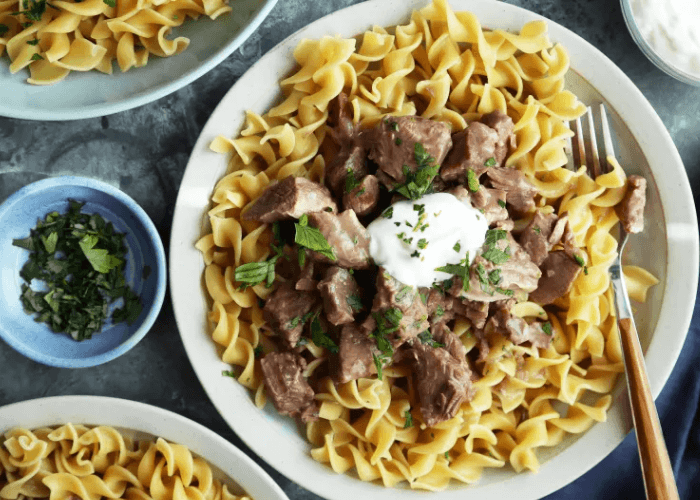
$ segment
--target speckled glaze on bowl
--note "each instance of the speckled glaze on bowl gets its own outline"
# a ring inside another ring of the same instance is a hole
[[[42,180],[28,185],[11,195],[0,207],[0,338],[20,353],[42,364],[59,367],[76,368],[95,366],[111,360],[127,352],[143,338],[152,326],[162,306],[166,288],[166,263],[163,245],[155,226],[146,213],[136,202],[120,190],[100,181],[79,177],[62,176]],[[76,342],[69,335],[53,333],[46,324],[35,322],[32,316],[25,313],[20,300],[21,286],[24,281],[18,273],[28,258],[29,251],[12,245],[12,240],[27,237],[40,219],[51,211],[67,212],[69,198],[84,203],[82,213],[97,213],[114,225],[116,231],[126,235],[124,240],[127,250],[125,276],[127,283],[141,298],[143,309],[136,321],[129,326],[125,323],[113,324],[108,321],[100,332],[93,335],[92,339]],[[147,265],[151,270],[143,280],[144,269]]]

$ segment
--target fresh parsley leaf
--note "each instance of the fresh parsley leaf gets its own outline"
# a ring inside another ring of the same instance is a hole
[[[418,240],[417,245],[420,249],[424,249],[427,247],[428,243],[426,239],[424,238],[422,238]]]
[[[102,273],[108,273],[111,269],[120,265],[123,261],[115,256],[109,254],[108,250],[104,249],[98,249],[94,248],[100,239],[96,236],[92,235],[86,235],[79,241],[79,245],[85,256],[96,271]]]
[[[406,429],[411,427],[414,425],[413,422],[412,413],[411,415],[410,409],[409,409],[404,412],[405,423],[403,428]]]
[[[337,258],[333,249],[323,235],[318,229],[308,226],[308,217],[305,213],[295,225],[296,230],[295,237],[295,243],[310,250],[315,251],[323,255],[332,261],[336,261]]]
[[[393,190],[407,198],[415,200],[429,192],[432,186],[432,181],[439,171],[439,165],[435,165],[435,160],[425,149],[421,143],[414,143],[414,158],[418,167],[415,172],[411,172],[408,166],[404,165],[403,172],[406,178],[405,182]]]
[[[114,8],[115,6],[116,8],[116,0],[103,0],[104,3],[110,7]]]
[[[379,380],[383,380],[383,361],[382,357],[378,356],[376,356],[378,355],[374,353],[372,354],[375,367],[377,371],[377,375]]]
[[[441,317],[443,316],[445,312],[443,307],[441,306],[443,305],[438,305],[436,308],[435,314],[437,317]]]
[[[537,234],[541,234],[541,228],[538,226],[534,226],[533,229]]]
[[[503,200],[499,199],[497,203],[498,203],[499,207],[504,208],[506,207],[506,202]]]
[[[234,274],[234,278],[237,282],[242,283],[242,288],[244,289],[249,286],[254,286],[264,282],[268,288],[272,286],[275,278],[275,265],[280,255],[277,255],[265,261],[248,263],[236,267]]]
[[[222,370],[222,376],[230,377],[232,378],[236,378],[236,374],[232,371],[228,370]]]
[[[490,272],[489,271],[488,278],[489,282],[494,285],[498,285],[501,282],[502,278],[501,273],[501,269],[495,269]]]
[[[426,330],[418,335],[419,340],[424,344],[434,348],[444,347],[444,344],[435,341],[430,332]]]
[[[453,250],[458,253],[461,251],[461,245],[459,241],[457,241],[453,247]]]
[[[28,40],[26,43],[29,45],[35,46],[36,45],[40,42],[39,41],[38,39],[33,39],[35,40]]]
[[[514,291],[509,289],[504,289],[497,287],[496,286],[495,291],[498,293],[508,296],[512,296],[514,295]]]
[[[486,231],[485,240],[485,244],[489,246],[496,244],[496,242],[502,239],[507,239],[507,232],[502,229],[490,229]]]
[[[317,315],[315,315],[311,322],[311,329],[312,339],[313,343],[319,347],[326,348],[330,353],[334,354],[338,353],[338,347],[336,343],[325,333],[319,320]]]
[[[393,207],[389,207],[383,212],[382,217],[389,219],[391,219],[393,216]]]
[[[580,255],[577,254],[573,256],[575,260],[580,267],[585,267],[585,263],[583,259]]]
[[[473,170],[469,169],[468,171],[467,169],[467,181],[468,187],[471,192],[476,192],[478,191],[480,186],[479,181],[476,175]]]
[[[263,354],[263,348],[262,344],[257,344],[259,345],[254,348],[254,355],[256,358],[260,358]]]
[[[398,146],[402,145],[402,141],[403,142],[401,138],[397,137],[394,142]]]
[[[484,166],[491,167],[496,165],[497,163],[495,158],[494,157],[490,157],[484,162]]]
[[[403,300],[407,295],[409,293],[412,291],[412,287],[407,285],[404,285],[399,291],[396,295],[395,298],[396,302],[399,302]]]
[[[55,252],[57,242],[58,238],[58,232],[53,232],[47,237],[41,236],[42,242],[47,253],[52,254]]]
[[[21,13],[25,15],[29,19],[33,21],[40,21],[46,9],[47,4],[45,0],[22,0],[22,5],[24,10]]]
[[[485,268],[483,264],[482,263],[478,263],[475,267],[476,274],[479,281],[482,285],[488,285],[489,283],[488,276]]]
[[[544,332],[546,334],[550,336],[552,335],[552,326],[550,322],[546,322],[542,324],[542,329]]]
[[[41,54],[36,53],[32,55],[31,60],[33,61],[37,61],[45,59],[40,55]]]
[[[469,252],[467,252],[466,257],[460,264],[449,264],[437,268],[434,270],[451,274],[458,276],[462,279],[464,291],[469,291],[470,287],[469,281],[470,279],[470,261]],[[451,280],[447,289],[452,286]]]
[[[348,167],[346,171],[347,173],[345,180],[345,193],[349,193],[357,187],[361,183],[356,179],[354,171],[352,168]]]

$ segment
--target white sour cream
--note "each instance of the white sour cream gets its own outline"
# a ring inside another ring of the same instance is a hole
[[[418,200],[397,202],[368,226],[370,237],[370,253],[376,264],[382,266],[396,279],[408,285],[419,287],[429,287],[435,282],[452,278],[452,274],[435,270],[447,264],[459,264],[469,254],[471,262],[485,241],[485,234],[488,229],[488,223],[484,215],[468,203],[463,203],[450,193],[437,193],[425,196]],[[392,217],[386,216],[389,211]]]
[[[656,53],[669,64],[684,72],[700,78],[700,0],[630,0],[630,7],[641,35]]]

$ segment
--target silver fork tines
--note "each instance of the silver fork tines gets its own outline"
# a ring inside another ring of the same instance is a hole
[[[600,103],[600,122],[603,135],[603,157],[601,162],[596,136],[596,128],[592,108],[588,106],[585,114],[581,117],[576,118],[573,122],[574,140],[574,166],[586,166],[589,174],[594,179],[600,175],[609,172],[611,169],[607,162],[607,156],[614,156],[614,149],[608,120],[605,105]],[[581,121],[587,121],[587,134],[584,134],[584,127]],[[590,164],[587,162],[587,154],[590,154]],[[588,145],[589,153],[586,152],[586,145]]]

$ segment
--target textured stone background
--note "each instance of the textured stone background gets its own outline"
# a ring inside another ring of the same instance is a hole
[[[359,2],[355,0],[280,0],[271,14],[241,48],[207,75],[175,93],[143,107],[102,118],[68,122],[37,122],[0,118],[0,203],[21,186],[46,177],[67,174],[99,178],[119,186],[145,209],[158,227],[166,249],[169,245],[170,226],[178,187],[191,150],[210,114],[231,85],[259,58],[281,40],[306,24],[338,9]],[[177,332],[170,302],[168,296],[155,327],[138,346],[120,358],[98,368],[78,370],[57,369],[36,364],[0,342],[0,405],[46,396],[87,394],[112,396],[145,402],[175,411],[209,427],[253,455],[226,425],[207,398],[190,365]],[[634,81],[657,111],[672,136],[685,164],[696,198],[700,174],[700,140],[696,130],[700,113],[700,90],[673,80],[654,67],[638,49],[627,31],[618,2],[607,0],[585,0],[574,2],[563,0],[517,0],[509,2],[537,12],[569,28],[602,50]],[[319,498],[275,472],[256,457],[293,500]],[[548,498],[561,498],[557,492]]]

